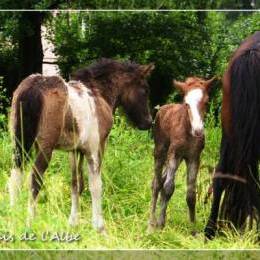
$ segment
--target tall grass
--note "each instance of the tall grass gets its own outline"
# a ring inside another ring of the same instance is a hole
[[[194,238],[191,234],[192,229],[188,219],[188,214],[185,197],[186,187],[186,171],[185,166],[181,165],[176,177],[176,189],[168,209],[168,216],[165,229],[151,234],[146,233],[148,220],[151,194],[151,182],[153,174],[153,144],[150,133],[134,129],[123,120],[116,117],[114,127],[109,138],[102,167],[103,190],[103,206],[107,232],[107,236],[105,237],[95,232],[91,226],[91,202],[88,184],[80,200],[80,225],[75,228],[68,227],[68,218],[70,211],[70,172],[67,153],[56,151],[49,167],[44,177],[44,185],[40,193],[35,221],[30,229],[26,227],[28,188],[29,166],[24,177],[24,185],[17,204],[12,210],[9,205],[9,197],[6,187],[11,165],[11,145],[10,138],[7,132],[1,135],[0,146],[0,167],[1,171],[0,188],[0,237],[8,233],[15,235],[15,240],[11,242],[0,242],[1,248],[36,248],[40,249],[47,248],[57,249],[55,248],[73,249],[77,248],[100,249],[108,248],[119,249],[147,248],[151,249],[160,248],[187,248],[191,249],[204,248],[255,248],[259,246],[254,241],[256,234],[251,231],[243,234],[228,231],[225,236],[217,236],[215,240],[204,243],[203,229],[209,216],[210,202],[204,205],[204,199],[211,181],[211,176],[207,166],[215,166],[218,156],[218,147],[220,140],[220,128],[207,129],[206,136],[206,146],[203,152],[198,184],[197,222],[196,226],[197,234]],[[80,235],[80,241],[70,243],[53,241],[41,241],[41,235],[45,232],[49,232],[48,239],[57,232],[67,232]],[[30,235],[34,234],[38,237],[33,241],[21,241],[20,236],[26,232]],[[85,164],[85,179],[87,185],[87,168]]]

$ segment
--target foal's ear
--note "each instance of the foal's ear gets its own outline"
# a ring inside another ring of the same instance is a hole
[[[208,91],[211,87],[214,81],[217,80],[217,77],[215,76],[210,79],[206,81],[205,82],[205,86]]]
[[[174,85],[176,89],[182,93],[180,94],[185,94],[186,84],[186,83],[174,80],[173,81],[173,87]]]
[[[138,69],[139,69],[140,73],[145,77],[149,76],[154,69],[155,67],[156,66],[152,63],[151,63],[147,65],[140,65]]]

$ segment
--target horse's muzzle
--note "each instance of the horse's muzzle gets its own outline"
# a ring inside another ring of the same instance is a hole
[[[137,125],[138,129],[143,130],[147,130],[151,128],[152,124],[152,117],[149,117],[149,118],[143,121]]]

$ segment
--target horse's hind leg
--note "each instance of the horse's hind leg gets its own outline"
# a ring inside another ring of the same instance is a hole
[[[158,197],[159,191],[161,190],[162,186],[162,173],[163,165],[164,165],[167,153],[167,149],[165,152],[165,145],[163,144],[161,145],[155,145],[154,160],[155,166],[154,173],[154,177],[152,183],[152,196],[151,207],[149,224],[148,228],[148,232],[152,232],[156,226],[157,225],[156,214],[156,208]]]
[[[41,118],[38,131],[37,137],[36,139],[38,148],[38,152],[35,163],[31,172],[31,195],[29,199],[29,209],[28,224],[30,225],[32,219],[34,218],[36,205],[36,201],[37,197],[42,185],[43,181],[43,177],[44,173],[48,166],[48,164],[51,159],[52,153],[59,140],[64,123],[64,113],[67,102],[67,95],[64,89],[57,87],[53,88],[45,88],[43,96],[44,96],[43,109],[41,114]]]
[[[69,219],[69,224],[72,226],[76,226],[79,222],[78,216],[79,198],[79,194],[80,192],[79,187],[80,185],[78,177],[79,177],[83,178],[82,173],[83,160],[84,158],[82,153],[80,152],[71,152],[70,155],[70,162],[72,174],[71,187],[71,211]]]
[[[219,178],[214,178],[214,175],[213,178],[213,201],[212,203],[210,215],[206,226],[204,230],[205,237],[208,239],[213,239],[215,235],[217,227],[217,223],[219,212],[220,203],[222,195],[223,192],[226,186],[223,179]],[[222,133],[221,145],[220,150],[220,159],[217,167],[216,168],[216,172],[228,172],[229,170],[229,163],[228,163],[231,152],[229,149],[229,144],[227,139],[224,133]]]
[[[35,215],[37,197],[42,185],[43,181],[43,177],[44,173],[48,166],[49,161],[50,161],[53,149],[52,147],[41,147],[37,155],[35,163],[31,172],[30,179],[31,177],[31,183],[30,185],[31,193],[29,201],[28,210],[29,215],[28,217],[27,224],[30,225]]]
[[[21,165],[20,167],[17,166],[12,168],[10,177],[8,181],[8,188],[10,196],[10,205],[12,208],[15,204],[16,203],[19,192],[21,190],[23,175],[22,169]]]
[[[162,228],[165,226],[166,214],[167,207],[170,199],[174,192],[175,186],[175,174],[178,168],[181,161],[181,159],[177,157],[173,150],[169,152],[171,153],[168,153],[168,156],[165,170],[164,170],[162,178],[163,182],[163,185],[161,191],[161,210],[160,217],[158,221],[158,227]]]
[[[14,165],[11,171],[10,177],[8,181],[8,187],[10,198],[10,206],[13,207],[16,203],[19,192],[21,190],[23,177],[23,159],[22,157],[16,149],[14,149],[13,153],[13,157]]]

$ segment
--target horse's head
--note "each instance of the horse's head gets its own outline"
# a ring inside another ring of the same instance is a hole
[[[141,130],[146,130],[150,128],[152,124],[152,119],[148,103],[149,93],[149,87],[146,79],[154,68],[153,63],[148,65],[138,65],[135,69],[124,74],[121,79],[122,85],[121,87],[120,102],[130,120]]]
[[[193,136],[201,137],[204,133],[204,126],[203,121],[206,109],[207,104],[209,99],[209,93],[210,87],[215,79],[215,76],[211,79],[207,80],[195,77],[188,77],[185,82],[174,81],[175,87],[183,94],[184,98],[184,102],[187,106],[189,116],[191,124],[191,132]]]

